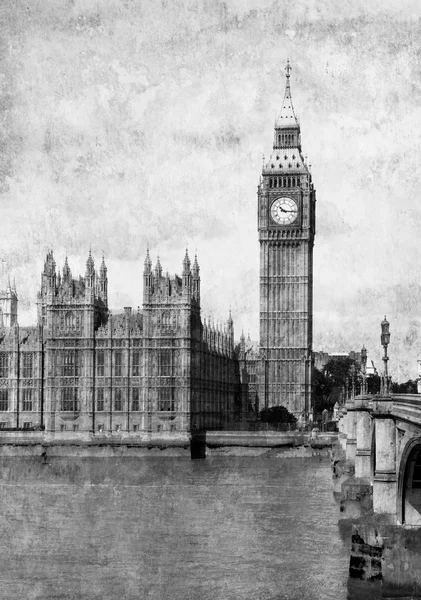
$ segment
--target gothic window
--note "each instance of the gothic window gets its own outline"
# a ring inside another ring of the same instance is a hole
[[[292,178],[288,177],[288,188],[292,187],[291,186],[291,179]]]
[[[65,377],[73,377],[79,375],[78,364],[78,350],[64,350],[61,356],[62,363],[61,366],[61,375]]]
[[[8,390],[6,389],[1,389],[0,392],[0,411],[7,411],[8,409]]]
[[[133,353],[132,358],[132,375],[135,376],[139,376],[140,374],[140,353],[141,352],[137,351]]]
[[[169,376],[172,374],[171,361],[171,350],[162,350],[159,355],[159,375],[162,376]]]
[[[105,354],[104,350],[98,350],[96,354],[96,364],[97,376],[102,378],[105,374]]]
[[[61,393],[61,411],[68,412],[78,412],[78,392],[77,388],[71,388],[62,388]]]
[[[9,374],[8,372],[9,370],[9,358],[8,353],[3,352],[1,353],[0,354],[0,378],[7,378]]]
[[[33,355],[34,354],[26,352],[22,354],[22,377],[25,378],[32,378],[33,376]]]
[[[281,145],[281,136],[279,133],[278,138],[278,144]]]
[[[292,179],[292,187],[295,187],[296,185],[296,180],[294,176]]]
[[[23,389],[22,392],[22,410],[25,411],[32,411],[33,409],[32,394],[32,389]]]
[[[159,390],[158,411],[175,411],[174,392],[174,388],[161,388]]]
[[[277,178],[274,178],[274,186],[276,189],[277,185]]]
[[[65,314],[65,316],[64,323],[66,328],[73,329],[77,328],[76,327],[76,318],[75,314],[71,311],[70,311]]]
[[[79,430],[79,424],[73,424],[73,431],[76,432]]]
[[[115,391],[114,410],[117,411],[121,411],[123,410],[122,405],[122,390],[118,388]]]
[[[272,178],[270,178],[269,181],[269,187],[272,188]]]
[[[132,393],[132,411],[139,411],[139,389],[137,388],[133,388]]]
[[[139,426],[138,424],[134,424],[133,426],[133,430],[134,432],[138,432],[139,430]]]
[[[162,316],[162,325],[163,329],[169,329],[171,326],[171,313],[167,311],[165,311]]]
[[[121,351],[117,351],[114,355],[114,375],[117,376],[122,376],[122,353]]]
[[[32,423],[30,422],[24,422],[23,425],[23,429],[30,429],[32,425]]]
[[[99,387],[96,391],[97,407],[97,411],[100,412],[104,411],[104,389],[100,388]]]

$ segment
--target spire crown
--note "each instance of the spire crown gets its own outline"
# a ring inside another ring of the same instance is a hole
[[[284,97],[281,111],[276,121],[275,126],[277,129],[281,128],[298,127],[299,125],[294,109],[291,96],[290,81],[290,72],[292,69],[288,58],[287,63],[285,68],[286,74],[286,84]]]
[[[71,279],[71,272],[70,268],[68,264],[68,258],[66,253],[65,262],[63,268],[63,279]]]
[[[152,269],[152,263],[149,252],[149,248],[148,246],[144,262],[144,272],[146,273],[150,273]]]
[[[107,272],[107,266],[106,268],[104,253],[102,256],[102,260],[100,268],[100,277],[102,278],[106,278]]]
[[[162,267],[161,265],[159,256],[158,255],[155,269],[155,275],[160,278],[162,275]]]
[[[186,247],[185,257],[184,255],[183,264],[183,275],[189,274],[190,272],[191,262],[188,254],[188,250]]]
[[[197,254],[195,254],[195,256],[193,266],[193,270],[192,268],[193,274],[194,276],[198,276],[200,269],[197,259]]]
[[[92,257],[91,249],[89,249],[88,260],[87,258],[86,267],[86,275],[93,275],[94,273],[94,261]]]

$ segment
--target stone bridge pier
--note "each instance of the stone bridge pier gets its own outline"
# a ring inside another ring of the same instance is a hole
[[[359,578],[372,579],[383,577],[383,585],[391,597],[403,591],[421,598],[421,395],[368,395],[356,397],[345,404],[340,411],[339,438],[345,457],[341,488],[341,518],[353,520],[353,539],[350,568],[350,574]]]

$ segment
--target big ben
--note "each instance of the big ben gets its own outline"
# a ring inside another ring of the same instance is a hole
[[[310,170],[302,153],[300,126],[293,107],[290,85],[291,68],[288,61],[286,68],[286,86],[282,108],[275,122],[272,152],[268,161],[264,162],[261,181],[258,190],[258,227],[260,247],[260,336],[261,370],[259,380],[259,393],[260,407],[284,406],[296,416],[308,416],[311,411],[312,361],[313,268],[313,250],[315,231],[315,193]]]

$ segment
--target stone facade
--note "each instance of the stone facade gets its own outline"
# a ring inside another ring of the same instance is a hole
[[[224,327],[202,323],[200,312],[200,274],[196,257],[192,266],[186,250],[181,276],[164,275],[159,258],[153,270],[148,251],[144,265],[143,310],[134,311],[130,308],[112,315],[108,308],[108,285],[107,270],[104,260],[97,272],[90,252],[87,260],[85,276],[74,280],[66,258],[62,272],[57,271],[52,251],[47,253],[38,296],[38,322],[36,327],[20,328],[17,322],[17,294],[9,288],[6,295],[13,300],[16,309],[14,319],[6,326],[3,320],[0,329],[0,429],[42,427],[51,432],[86,431],[100,434],[110,432],[188,432],[196,428],[221,429],[242,418],[242,399],[237,356],[234,349],[234,329],[231,315]]]

